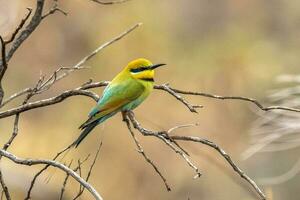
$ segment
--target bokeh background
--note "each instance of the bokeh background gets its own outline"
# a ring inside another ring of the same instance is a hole
[[[142,22],[143,26],[103,51],[85,65],[91,68],[74,73],[45,94],[34,99],[50,97],[66,89],[75,88],[91,78],[95,81],[111,80],[129,60],[144,56],[156,63],[168,63],[166,67],[159,69],[156,75],[156,83],[168,83],[177,88],[226,95],[239,95],[257,98],[264,102],[268,90],[278,87],[273,80],[279,75],[300,73],[300,27],[300,3],[295,1],[271,0],[267,1],[253,0],[227,0],[153,1],[132,0],[122,4],[103,6],[88,0],[62,0],[58,2],[62,9],[68,12],[67,18],[59,13],[50,16],[43,22],[18,51],[10,62],[9,67],[3,82],[7,96],[26,87],[31,86],[37,81],[41,72],[46,75],[51,73],[60,66],[71,66],[97,47],[136,23]],[[65,162],[95,153],[101,140],[103,145],[90,181],[106,199],[116,200],[125,199],[165,199],[180,200],[184,199],[219,200],[229,199],[250,200],[259,198],[249,185],[244,182],[214,150],[199,144],[182,143],[204,174],[200,179],[193,180],[193,172],[181,158],[156,139],[139,136],[146,152],[159,167],[168,180],[172,188],[171,192],[166,191],[162,182],[154,171],[137,151],[132,139],[120,115],[116,115],[93,131],[80,147],[67,155]],[[261,156],[244,161],[240,160],[241,154],[249,145],[249,131],[253,122],[257,117],[257,108],[245,102],[216,100],[199,97],[186,97],[191,103],[204,105],[198,114],[192,114],[180,103],[164,92],[154,91],[152,95],[135,111],[138,119],[145,127],[155,130],[167,129],[175,125],[199,122],[199,126],[176,131],[176,134],[193,135],[210,139],[224,148],[241,167],[256,181],[263,176],[273,176],[289,169],[300,154],[293,152],[284,153],[285,160]],[[86,97],[72,97],[62,103],[24,113],[20,120],[19,135],[9,150],[20,157],[41,158],[51,158],[60,150],[76,138],[79,133],[78,126],[84,121],[94,102]],[[26,7],[35,7],[35,0],[0,0],[0,34],[5,37],[9,36],[26,12]],[[23,199],[33,174],[42,167],[22,167],[5,160],[1,163],[8,186],[16,199]],[[49,170],[39,181],[33,193],[33,199],[58,199],[64,176],[60,171]],[[299,199],[299,175],[289,181],[278,185],[267,185],[263,187],[270,199]],[[1,144],[8,139],[12,131],[13,117],[0,120]],[[72,181],[67,187],[66,199],[71,199],[78,190],[78,185]],[[19,104],[20,100],[5,106],[4,110]],[[93,199],[86,191],[82,199]],[[54,174],[49,184],[44,180],[50,175]],[[50,8],[52,1],[48,0],[46,8]],[[101,95],[102,89],[93,90]],[[86,163],[83,173],[89,168]]]

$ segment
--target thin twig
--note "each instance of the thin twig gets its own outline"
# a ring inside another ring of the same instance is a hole
[[[6,51],[6,44],[2,37],[0,35],[1,47],[1,51],[2,65],[0,67],[0,82],[1,82],[5,73],[7,69]]]
[[[70,175],[67,173],[66,172],[66,176],[64,180],[63,185],[61,189],[60,197],[59,200],[62,200],[63,198],[63,197],[67,183]],[[71,160],[68,166],[70,168],[72,164],[73,160]],[[74,172],[76,172],[75,169]]]
[[[7,185],[5,184],[2,172],[2,170],[0,170],[0,181],[2,188],[2,190],[6,198],[6,200],[11,200],[10,193],[9,193]],[[2,200],[2,197],[1,198]]]
[[[28,12],[23,19],[22,19],[20,23],[11,36],[9,40],[5,41],[5,44],[9,44],[9,43],[13,42],[16,36],[23,27],[26,22],[29,18],[32,12],[32,8],[28,8],[30,7],[27,8]]]
[[[66,16],[69,14],[63,10],[62,9],[58,7],[58,5],[57,1],[54,1],[54,4],[47,13],[42,16],[42,20],[43,19],[49,16],[50,15],[54,14],[55,12],[59,12]]]
[[[112,1],[107,1],[93,0],[89,0],[99,4],[104,5],[108,5],[119,4],[124,3],[130,0],[126,0]]]
[[[2,149],[5,150],[9,149],[8,148],[11,144],[17,135],[18,133],[18,127],[20,115],[19,113],[17,114],[16,114],[14,122],[14,125],[13,132],[10,138],[9,139],[4,145]],[[1,155],[0,158],[1,160]]]
[[[195,124],[187,124],[179,125],[171,128],[166,132],[169,134],[174,131],[178,129],[186,128],[200,125],[197,123]]]
[[[6,54],[5,44],[3,39],[0,35],[1,47],[1,51],[2,65],[0,65],[0,103],[1,105],[4,95],[4,90],[2,84],[2,80],[5,73],[7,69]]]
[[[153,167],[156,172],[160,177],[164,183],[165,187],[166,187],[167,191],[171,191],[171,189],[166,179],[155,164],[146,154],[144,150],[136,137],[134,132],[131,127],[130,122],[125,114],[124,116],[123,114],[123,122],[124,120],[130,133],[138,149],[137,151],[143,156],[146,161],[147,162]]]
[[[197,108],[201,108],[204,106],[198,105],[192,105],[183,98],[168,86],[168,84],[163,84],[158,87],[156,87],[156,89],[160,88],[166,91],[173,96],[179,101],[183,103],[190,111],[194,113],[198,113],[196,109]]]
[[[97,159],[99,155],[100,150],[102,146],[102,142],[100,142],[99,146],[96,153],[92,163],[89,169],[87,176],[85,180],[88,181],[90,177],[94,167]],[[83,188],[80,186],[78,194],[72,199],[75,200],[79,198],[83,193],[85,188]]]

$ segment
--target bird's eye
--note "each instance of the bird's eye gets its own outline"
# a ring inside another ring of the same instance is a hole
[[[135,73],[137,73],[150,69],[146,67],[138,67],[140,68],[131,69],[130,72]]]

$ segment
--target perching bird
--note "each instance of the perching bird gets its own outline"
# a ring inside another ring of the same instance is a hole
[[[133,61],[128,64],[110,83],[105,89],[102,96],[95,107],[91,110],[88,116],[88,120],[79,127],[82,131],[79,137],[73,144],[77,147],[88,134],[99,124],[103,122],[117,113],[121,111],[127,111],[135,109],[138,106],[146,99],[153,89],[154,83],[154,69],[155,69],[166,64],[153,64],[148,60],[141,58]]]

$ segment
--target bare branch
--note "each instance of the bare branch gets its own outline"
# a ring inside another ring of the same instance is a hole
[[[134,113],[131,111],[129,111],[126,113],[128,117],[133,125],[134,128],[136,129],[145,136],[154,136],[160,139],[176,153],[178,153],[186,162],[195,172],[196,174],[194,177],[195,179],[201,176],[202,175],[198,168],[193,163],[188,157],[188,153],[187,155],[184,150],[183,152],[181,148],[177,143],[174,143],[172,139],[171,139],[166,131],[156,132],[143,128],[140,124],[135,118]]]
[[[96,94],[90,91],[83,90],[79,88],[72,90],[68,90],[62,93],[61,94],[50,98],[37,101],[23,105],[17,107],[9,110],[0,112],[0,118],[2,118],[14,115],[18,113],[21,113],[25,111],[31,110],[36,108],[43,107],[55,104],[61,102],[67,98],[73,96],[79,95],[88,96],[96,100],[99,98]]]
[[[178,129],[180,129],[190,127],[198,126],[200,124],[197,123],[195,124],[187,124],[179,125],[171,128],[166,132],[169,134],[174,131]]]
[[[167,85],[169,84],[163,84],[155,87],[156,89],[160,89],[166,91],[173,96],[179,101],[183,103],[191,112],[198,113],[196,109],[194,108],[201,108],[204,106],[198,105],[192,105],[184,99],[172,89]]]
[[[8,188],[5,183],[4,180],[2,172],[2,170],[0,170],[0,183],[2,187],[2,190],[6,198],[6,200],[11,200],[10,194],[8,190]],[[1,198],[2,200],[2,195]]]
[[[87,182],[82,178],[75,172],[71,169],[64,165],[56,161],[52,160],[32,159],[26,159],[20,158],[4,150],[0,149],[0,155],[5,157],[17,164],[30,166],[35,165],[43,164],[52,166],[53,167],[58,168],[67,173],[71,176],[79,183],[84,187],[93,195],[96,200],[103,200],[103,199],[100,195],[94,188],[94,187]]]
[[[54,4],[48,12],[42,16],[42,20],[43,19],[49,16],[50,15],[54,14],[55,12],[59,12],[66,16],[69,14],[63,10],[62,9],[58,7],[58,5],[57,1],[54,1]]]
[[[119,4],[124,3],[130,0],[126,0],[112,1],[107,1],[93,0],[89,0],[99,4],[104,5],[108,5]]]
[[[9,139],[4,145],[2,149],[5,150],[9,149],[8,148],[11,144],[17,135],[18,133],[18,127],[20,114],[18,114],[20,113],[16,114],[14,122],[14,125],[13,132],[10,138]],[[1,155],[0,158],[1,160]]]
[[[264,194],[254,181],[248,176],[238,167],[227,153],[217,145],[214,143],[208,140],[199,138],[200,137],[186,136],[181,136],[171,135],[173,136],[167,135],[166,131],[155,132],[153,131],[148,130],[142,127],[138,121],[135,118],[132,112],[128,112],[128,116],[130,120],[134,127],[138,130],[144,135],[157,137],[161,139],[164,138],[164,141],[170,146],[172,140],[179,140],[196,142],[201,143],[213,148],[219,152],[226,160],[231,166],[236,173],[237,173],[251,185],[263,200],[267,199],[266,198]],[[190,163],[188,164],[193,168],[194,168]]]
[[[129,131],[130,132],[133,139],[138,149],[137,151],[141,154],[142,154],[145,160],[153,167],[156,172],[160,177],[164,183],[165,187],[166,187],[167,191],[171,191],[171,189],[166,179],[162,174],[158,168],[151,159],[147,156],[138,140],[134,133],[134,132],[131,127],[130,122],[127,117],[125,113],[123,113],[123,120],[126,124]]]
[[[0,67],[0,82],[1,82],[5,73],[7,69],[6,51],[6,44],[2,37],[0,36],[1,45],[1,49],[2,65]]]
[[[1,47],[1,53],[2,61],[2,65],[0,65],[0,103],[1,105],[4,95],[4,91],[2,85],[2,80],[5,73],[7,69],[6,54],[6,48],[5,43],[2,37],[0,35]]]
[[[295,112],[300,112],[300,109],[287,107],[283,106],[271,106],[265,107],[260,103],[256,100],[252,98],[250,98],[239,96],[223,96],[205,93],[199,92],[194,92],[181,90],[169,87],[167,87],[176,93],[188,95],[201,96],[217,99],[224,100],[237,100],[246,101],[250,102],[254,104],[259,108],[264,111],[275,110],[283,110]],[[156,89],[162,89],[164,90],[162,86],[156,86]]]

